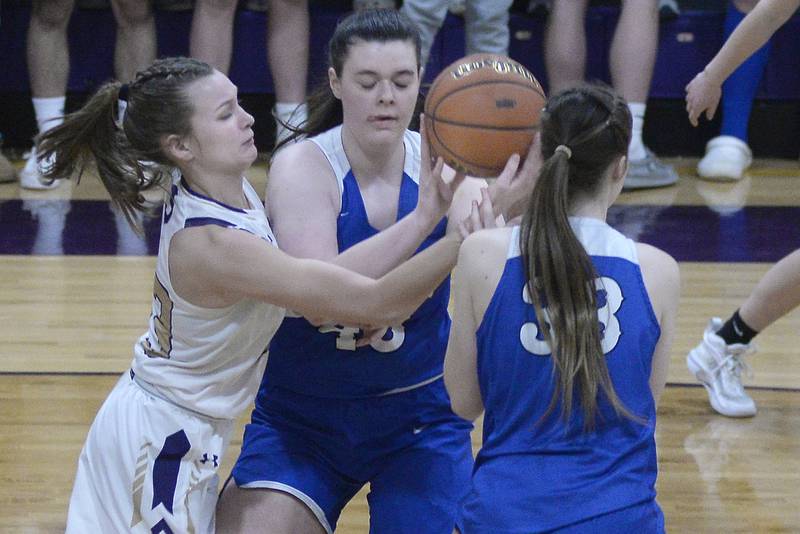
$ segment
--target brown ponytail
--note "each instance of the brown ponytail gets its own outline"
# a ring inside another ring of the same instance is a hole
[[[45,165],[45,177],[49,179],[80,179],[87,169],[95,170],[109,195],[134,228],[141,231],[134,216],[135,211],[148,211],[142,192],[155,187],[162,187],[170,181],[168,167],[174,166],[161,148],[161,140],[172,133],[183,136],[190,134],[190,119],[194,109],[185,92],[186,85],[213,72],[212,67],[200,61],[188,58],[165,58],[155,62],[148,68],[139,72],[133,82],[119,95],[123,85],[116,81],[107,83],[100,88],[81,109],[66,116],[63,124],[48,131],[38,139],[37,154],[40,162],[52,161],[52,165]],[[118,120],[120,96],[127,97],[127,105],[120,128]]]
[[[549,100],[541,119],[541,148],[544,162],[521,225],[520,244],[527,277],[527,285],[541,330],[551,349],[556,383],[556,389],[546,413],[550,414],[561,399],[561,416],[569,421],[576,391],[584,414],[584,430],[593,429],[598,406],[598,394],[602,391],[617,413],[634,418],[622,404],[613,387],[601,346],[595,283],[597,275],[592,261],[570,226],[568,215],[571,203],[577,196],[596,193],[609,166],[626,152],[630,140],[631,118],[626,103],[606,87],[587,86],[563,91]]]

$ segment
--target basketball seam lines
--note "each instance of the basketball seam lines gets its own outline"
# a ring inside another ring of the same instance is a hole
[[[472,83],[466,86],[460,87],[450,91],[441,96],[431,111],[424,110],[426,117],[431,119],[429,123],[431,125],[430,132],[436,139],[441,147],[453,157],[459,159],[475,168],[486,170],[493,172],[495,169],[487,167],[459,155],[447,146],[443,141],[436,130],[435,121],[444,124],[469,128],[477,128],[496,131],[529,131],[538,129],[538,125],[534,125],[530,127],[509,127],[485,125],[475,125],[439,118],[437,116],[436,111],[441,104],[449,97],[457,92],[466,90],[477,86],[503,84],[521,87],[532,90],[546,100],[544,93],[534,86],[522,82],[512,81],[485,80]],[[428,94],[432,93],[436,87],[435,83],[428,92]]]
[[[538,130],[538,126],[521,126],[517,127],[511,126],[507,127],[503,126],[495,126],[476,124],[472,124],[439,118],[435,115],[429,115],[433,119],[440,123],[450,125],[476,129],[500,131],[525,131]]]
[[[458,160],[459,159],[477,169],[487,170],[492,172],[495,170],[467,159],[465,157],[461,157],[454,151],[447,146],[442,140],[436,130],[435,125],[432,121],[429,131],[436,139],[441,148],[443,149],[448,153],[454,158]]]
[[[484,85],[496,85],[501,84],[517,86],[532,90],[546,100],[544,93],[533,86],[532,85],[514,81],[498,80],[484,80],[469,84],[464,86],[458,87],[443,95],[437,102],[434,110],[448,97],[460,91],[463,91],[473,87]],[[435,86],[433,86],[428,92],[429,95],[434,92]]]

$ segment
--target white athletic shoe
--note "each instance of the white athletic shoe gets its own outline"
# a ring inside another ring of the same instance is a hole
[[[749,369],[743,359],[745,355],[756,351],[753,344],[742,344],[726,345],[724,340],[715,333],[723,326],[721,318],[715,317],[710,320],[705,330],[702,342],[689,352],[687,359],[687,365],[689,369],[707,390],[712,408],[719,413],[731,417],[747,417],[755,415],[757,410],[754,400],[746,394],[741,382],[741,374],[743,370],[749,373]]]
[[[705,156],[698,162],[697,170],[700,177],[712,180],[731,181],[736,181],[741,179],[745,171],[752,163],[752,152],[745,142],[735,137],[724,135],[715,137],[707,143]]]
[[[37,162],[36,150],[35,146],[31,151],[22,170],[19,173],[20,186],[25,189],[38,190],[43,190],[52,189],[58,187],[59,183],[58,181],[47,182],[42,175],[43,169],[52,164],[52,162],[45,162],[41,163]]]
[[[643,159],[629,161],[628,169],[622,189],[626,191],[669,186],[675,184],[678,180],[678,175],[673,166],[665,163],[658,159],[652,151],[645,147],[646,155]]]

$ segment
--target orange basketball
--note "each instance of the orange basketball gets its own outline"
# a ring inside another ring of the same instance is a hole
[[[519,63],[507,57],[493,54],[474,54],[461,59],[446,67],[435,79],[427,95],[424,110],[427,136],[433,155],[442,157],[447,164],[457,170],[476,177],[497,177],[511,155],[515,152],[524,158],[536,132],[546,97],[540,84],[529,70]]]

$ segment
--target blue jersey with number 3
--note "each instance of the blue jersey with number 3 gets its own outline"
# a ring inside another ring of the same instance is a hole
[[[657,470],[655,440],[655,406],[649,385],[652,357],[661,332],[643,282],[634,243],[600,220],[574,217],[570,223],[595,265],[599,327],[602,335],[602,347],[616,393],[628,410],[642,419],[638,421],[617,415],[602,394],[594,431],[585,434],[579,401],[574,402],[572,419],[567,424],[560,415],[561,404],[545,417],[554,390],[553,363],[525,283],[525,272],[519,249],[519,228],[513,232],[506,266],[477,333],[479,383],[485,410],[482,448],[477,456],[471,489],[461,513],[466,532],[533,532],[548,531],[647,501],[654,501]]]
[[[356,341],[361,333],[358,329],[344,325],[313,326],[302,317],[293,317],[289,313],[271,343],[267,367],[257,405],[267,385],[274,385],[297,392],[321,397],[354,398],[380,395],[425,383],[441,375],[450,324],[447,308],[449,297],[449,279],[446,279],[426,301],[402,324],[388,329],[382,338],[368,346],[356,348]],[[311,139],[325,154],[337,177],[341,194],[341,208],[337,223],[338,248],[340,252],[378,233],[370,224],[358,184],[347,161],[341,141],[341,127],[337,127]],[[397,210],[397,220],[412,212],[417,203],[420,154],[419,133],[406,131],[404,138],[405,160]],[[443,219],[421,245],[420,251],[444,236],[447,222]]]

